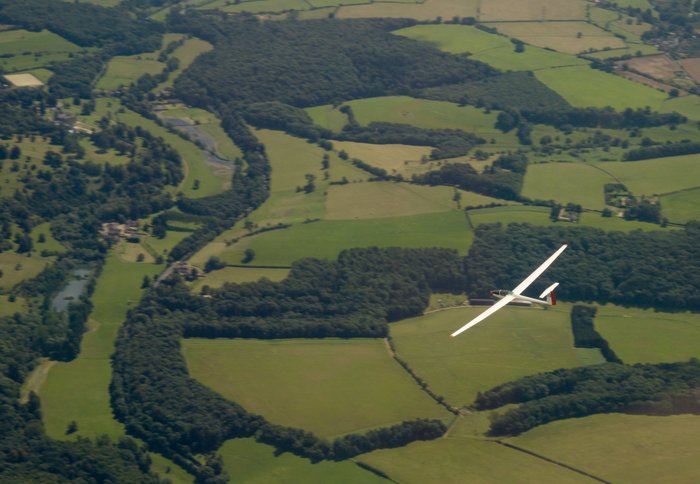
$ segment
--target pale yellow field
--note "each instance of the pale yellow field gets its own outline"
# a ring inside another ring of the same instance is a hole
[[[38,87],[43,86],[43,82],[30,73],[18,73],[16,74],[8,74],[4,76],[6,80],[16,87]]]
[[[574,54],[590,50],[601,50],[607,47],[612,48],[624,48],[625,44],[622,40],[599,28],[584,22],[519,22],[515,23],[497,23],[489,25],[497,28],[499,32],[536,46],[549,48],[565,53]]]
[[[409,173],[414,173],[427,170],[428,163],[422,163],[423,157],[428,157],[434,148],[427,146],[415,146],[396,144],[375,144],[345,141],[333,141],[334,148],[339,151],[344,150],[352,158],[357,158],[367,163],[385,170],[390,174],[401,174],[405,176]]]
[[[378,17],[399,18],[412,18],[418,20],[433,20],[438,16],[446,19],[450,19],[455,16],[464,17],[476,17],[476,6],[479,2],[475,0],[425,0],[425,3],[412,4],[396,3],[392,2],[345,6],[340,7],[335,18],[374,18]]]
[[[505,21],[522,21],[531,20],[535,21],[550,20],[584,20],[586,13],[586,1],[582,0],[521,0],[517,1],[507,0],[483,0],[480,4],[480,20],[484,22]]]

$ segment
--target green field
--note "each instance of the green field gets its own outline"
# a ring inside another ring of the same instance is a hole
[[[603,217],[597,213],[583,213],[578,223],[560,222],[553,222],[549,219],[550,209],[546,207],[514,205],[510,206],[478,209],[468,211],[470,221],[475,227],[480,224],[501,223],[505,225],[511,223],[527,223],[535,225],[545,226],[557,224],[562,227],[576,227],[580,225],[592,227],[607,231],[619,231],[628,232],[634,230],[654,231],[660,229],[659,225],[650,223],[625,220],[619,217]]]
[[[459,209],[453,199],[455,192],[454,188],[444,186],[434,187],[416,185],[405,183],[383,182],[372,182],[332,186],[329,188],[326,203],[326,219],[330,220],[365,219],[406,216],[425,213],[442,212]],[[476,205],[483,205],[499,201],[496,199],[460,190],[461,198],[461,206]]]
[[[272,231],[241,239],[237,244],[228,248],[219,255],[227,263],[238,264],[244,258],[244,251],[250,247],[257,253],[253,264],[260,265],[288,266],[295,260],[306,257],[313,257],[325,259],[335,259],[342,250],[351,248],[376,246],[381,247],[399,246],[406,247],[441,247],[454,248],[464,255],[472,241],[473,234],[467,227],[467,223],[463,214],[457,211],[400,217],[347,221],[343,220],[326,220],[305,224],[297,224],[287,229]]]
[[[177,69],[169,74],[169,76],[167,80],[157,86],[156,90],[161,91],[164,89],[172,87],[174,81],[198,56],[211,50],[213,47],[209,42],[196,38],[191,38],[186,40],[184,44],[177,48],[170,56],[179,59],[179,65]],[[167,41],[163,43],[167,46]]]
[[[36,251],[29,258],[27,254],[19,254],[12,250],[0,252],[0,273],[2,273],[2,277],[0,277],[0,289],[8,290],[21,281],[32,278],[40,273],[43,269],[51,264],[56,259],[53,257],[41,257]]]
[[[667,96],[663,93],[635,82],[610,74],[584,66],[578,66],[536,71],[536,77],[567,100],[571,104],[577,107],[603,107],[610,106],[621,111],[627,108],[642,108],[648,106],[655,110],[659,109]]]
[[[659,111],[664,112],[672,112],[674,111],[682,114],[692,121],[700,121],[700,97],[694,95],[685,96],[676,98],[670,98],[663,102],[659,108]]]
[[[609,482],[696,482],[698,475],[697,455],[700,450],[700,440],[696,437],[700,431],[700,417],[692,415],[677,415],[660,417],[607,414],[559,421],[538,427],[508,441],[514,444],[585,471]]]
[[[57,362],[51,369],[46,381],[39,390],[42,403],[42,415],[47,434],[52,438],[63,439],[82,437],[96,437],[103,434],[116,438],[124,435],[123,426],[112,417],[108,388],[111,380],[110,358],[114,348],[114,341],[128,309],[136,304],[142,292],[140,285],[145,274],[151,276],[159,272],[160,267],[152,264],[136,264],[123,262],[112,252],[99,278],[92,298],[94,309],[90,316],[91,330],[84,335],[79,356],[69,363]],[[68,425],[74,419],[78,425],[78,431],[69,437],[64,434]],[[120,297],[114,297],[116,291]]]
[[[336,18],[375,18],[379,17],[398,18],[412,18],[418,20],[434,20],[439,16],[444,18],[476,16],[477,0],[426,0],[420,3],[377,2],[364,5],[353,5],[340,7],[336,14]]]
[[[599,165],[612,174],[628,187],[635,196],[644,195],[662,194],[699,186],[700,174],[700,163],[698,163],[698,154],[645,160],[631,162],[610,162]]]
[[[626,46],[624,42],[613,34],[591,24],[583,22],[510,22],[508,23],[496,23],[489,25],[496,28],[499,32],[511,37],[519,39],[528,44],[570,54],[577,54],[582,52],[600,50],[607,48],[622,48]]]
[[[110,91],[129,86],[144,74],[156,75],[164,69],[165,65],[157,60],[143,58],[140,54],[135,56],[117,56],[112,58],[109,62],[104,75],[100,78],[95,87],[96,89]]]
[[[252,484],[263,484],[273,482],[277,484],[296,484],[301,482],[309,484],[323,484],[331,482],[335,484],[386,484],[387,481],[366,470],[362,469],[351,461],[335,462],[323,461],[312,464],[307,460],[288,453],[276,455],[274,448],[255,442],[252,438],[227,441],[217,452],[223,459],[224,468],[233,482],[242,482]]]
[[[535,70],[556,67],[586,64],[587,62],[572,55],[555,52],[532,46],[527,46],[524,53],[516,53],[513,44],[507,37],[489,33],[471,26],[442,24],[438,25],[418,25],[399,30],[393,33],[429,43],[446,52],[457,54],[469,53],[473,59],[487,63],[498,69],[505,70]]]
[[[373,121],[388,122],[413,125],[421,128],[450,129],[460,129],[477,134],[488,140],[495,140],[494,144],[481,145],[481,149],[487,150],[516,149],[520,146],[513,132],[505,134],[494,127],[498,113],[494,112],[487,113],[483,110],[468,105],[461,107],[453,103],[413,98],[405,96],[388,96],[350,101],[344,104],[351,106],[359,124],[366,125]],[[326,120],[334,120],[328,115],[322,116],[326,107],[316,107],[310,112],[316,116],[315,122],[319,124]],[[330,129],[334,123],[322,126]]]
[[[212,288],[216,288],[220,287],[225,283],[238,283],[255,282],[262,278],[266,278],[272,281],[280,281],[287,277],[289,269],[276,269],[249,267],[225,267],[225,268],[208,273],[203,278],[199,279],[193,283],[192,289],[196,290],[206,285]]]
[[[700,189],[691,189],[677,192],[660,197],[660,201],[662,209],[663,216],[667,218],[672,222],[681,223],[685,223],[691,220],[700,220]]]
[[[595,320],[595,327],[608,342],[617,355],[626,363],[650,363],[684,361],[692,357],[700,357],[700,315],[693,313],[670,313],[609,305],[599,306]]]
[[[478,391],[484,391],[502,383],[544,371],[604,362],[597,349],[574,349],[570,323],[570,305],[563,304],[547,311],[528,307],[523,308],[507,307],[495,314],[486,323],[476,326],[458,338],[449,338],[450,334],[485,309],[481,307],[461,308],[435,312],[419,317],[391,324],[391,333],[397,352],[436,393],[443,395],[450,404],[457,406],[472,404]]]
[[[453,437],[451,431],[449,437],[428,442],[417,442],[401,448],[379,450],[357,457],[360,462],[366,463],[390,476],[393,481],[408,484],[439,483],[449,484],[474,483],[530,483],[534,484],[547,483],[590,483],[590,479],[548,462],[500,445],[495,442],[473,438]]]
[[[46,30],[35,32],[20,29],[0,32],[0,54],[11,55],[21,55],[26,53],[39,54],[43,54],[77,52],[82,48],[58,35]]]
[[[311,6],[303,0],[260,0],[248,1],[235,4],[226,0],[217,0],[203,5],[199,8],[212,9],[217,9],[229,13],[237,13],[241,12],[256,13],[273,13],[294,10],[307,10]]]
[[[529,165],[523,186],[522,195],[529,198],[544,200],[553,200],[562,204],[571,203],[579,204],[585,208],[600,209],[605,208],[604,189],[604,184],[616,182],[611,176],[591,165],[584,163],[542,163]]]
[[[17,297],[14,302],[9,301],[8,296],[4,295],[0,295],[0,317],[10,316],[16,313],[24,313],[27,309],[27,304],[26,300],[20,297]]]
[[[376,144],[347,141],[333,141],[334,150],[344,151],[352,158],[357,158],[368,164],[384,169],[390,174],[399,174],[408,179],[414,174],[423,173],[435,168],[435,162],[427,161],[434,147],[394,144]]]
[[[343,340],[335,339],[307,340],[301,339],[265,341],[258,340],[186,339],[182,343],[182,351],[192,376],[225,397],[238,403],[249,411],[263,416],[273,423],[305,429],[327,438],[394,424],[414,418],[447,418],[450,414],[419,388],[410,377],[391,357],[383,339],[363,339]]]
[[[332,105],[324,105],[315,107],[305,108],[306,112],[310,115],[315,125],[321,126],[336,132],[340,132],[347,123],[347,116]]]

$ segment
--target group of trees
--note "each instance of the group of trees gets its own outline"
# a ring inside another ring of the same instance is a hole
[[[213,392],[189,377],[179,346],[181,336],[284,338],[288,337],[365,336],[374,337],[387,335],[387,321],[420,314],[427,305],[430,290],[458,290],[463,284],[462,260],[455,251],[443,249],[374,249],[345,250],[335,262],[309,259],[296,262],[286,280],[275,283],[265,280],[246,284],[226,284],[221,289],[207,290],[208,299],[193,295],[183,284],[171,282],[152,289],[130,315],[119,336],[113,360],[114,374],[111,389],[115,413],[131,432],[147,441],[151,447],[196,472],[201,471],[192,454],[215,450],[225,439],[251,435],[260,441],[311,459],[342,459],[378,448],[403,445],[411,441],[436,438],[444,433],[444,425],[438,421],[411,421],[362,435],[349,435],[330,443],[302,430],[272,425]]]
[[[412,182],[431,185],[446,185],[458,187],[462,189],[498,198],[509,200],[519,200],[527,164],[527,157],[521,153],[514,153],[500,156],[496,161],[482,173],[478,173],[470,164],[462,163],[452,163],[441,166],[438,170],[431,171],[421,175],[414,175]]]
[[[594,319],[596,312],[596,308],[591,306],[575,305],[572,309],[571,315],[572,331],[574,339],[574,346],[578,348],[598,348],[607,362],[622,363],[607,342],[594,327]]]
[[[508,404],[519,403],[518,407],[501,414],[495,414],[491,422],[490,433],[495,436],[516,435],[539,425],[556,420],[602,413],[619,412],[664,415],[679,413],[700,413],[700,361],[693,359],[687,362],[660,364],[647,364],[625,365],[612,363],[569,369],[563,369],[528,377],[501,385],[478,395],[474,405],[479,410],[494,409]]]
[[[248,104],[258,102],[278,101],[299,107],[317,105],[340,100],[396,94],[409,94],[421,88],[480,79],[496,72],[483,63],[444,53],[422,42],[391,34],[390,31],[411,25],[416,22],[408,20],[375,19],[342,21],[329,19],[300,22],[260,22],[254,17],[231,18],[211,12],[190,12],[186,16],[175,12],[169,16],[170,29],[194,34],[215,44],[214,50],[199,57],[175,83],[176,94],[191,104],[203,107],[220,104]]]
[[[696,241],[700,233],[700,225],[692,222],[683,230],[649,232],[633,231],[628,233],[604,231],[588,227],[536,227],[528,224],[484,225],[478,227],[467,260],[467,292],[474,297],[486,297],[488,289],[512,287],[541,263],[543,257],[565,243],[569,244],[567,251],[534,285],[533,292],[544,289],[552,281],[566,281],[557,291],[563,299],[582,301],[611,302],[619,304],[670,310],[700,310],[700,257],[696,248]]]

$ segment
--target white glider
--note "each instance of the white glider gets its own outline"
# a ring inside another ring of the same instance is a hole
[[[499,301],[475,318],[450,335],[454,337],[474,326],[511,302],[522,302],[530,304],[534,303],[544,305],[553,305],[557,303],[553,292],[559,283],[554,283],[542,292],[538,299],[522,296],[521,293],[535,281],[557,258],[568,246],[564,244],[523,281],[511,291],[496,291],[491,294],[500,299]]]

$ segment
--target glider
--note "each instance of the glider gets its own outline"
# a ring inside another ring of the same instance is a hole
[[[554,283],[542,292],[538,299],[528,297],[520,294],[529,286],[552,264],[567,247],[567,244],[564,244],[523,281],[511,291],[493,291],[491,294],[500,300],[478,316],[450,335],[454,337],[474,326],[508,304],[513,301],[522,302],[530,304],[534,303],[544,305],[553,305],[557,303],[553,292],[559,283]]]

